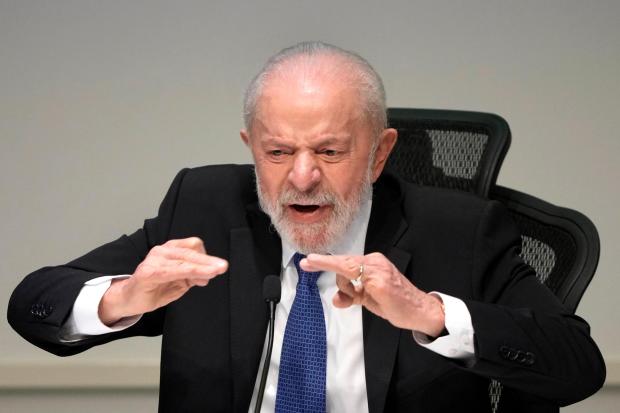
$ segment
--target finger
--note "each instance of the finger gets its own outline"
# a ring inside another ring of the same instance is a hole
[[[301,268],[307,271],[331,271],[344,276],[350,280],[358,278],[360,274],[360,266],[363,262],[364,256],[334,255],[309,254],[305,259],[301,260]]]
[[[164,268],[165,276],[171,277],[173,281],[181,278],[209,280],[227,271],[227,262],[224,266],[219,263],[215,265],[210,265],[196,264],[183,261],[176,265],[172,265]]]
[[[335,307],[340,308],[347,308],[354,304],[354,299],[341,291],[338,291],[334,296],[332,301]]]
[[[193,286],[203,287],[209,284],[209,280],[195,279],[193,280],[189,280],[190,285]]]
[[[348,295],[352,297],[357,294],[357,293],[354,287],[349,279],[338,274],[336,276],[336,283],[339,290]]]
[[[207,253],[206,252],[203,241],[197,237],[188,237],[190,238],[179,239],[175,239],[167,241],[164,245],[169,246],[175,247],[188,248],[194,250],[197,252]]]
[[[213,256],[187,248],[171,247],[161,247],[156,253],[160,256],[170,260],[179,261],[185,261],[197,264],[208,265],[223,265],[226,261],[218,257]]]
[[[147,263],[141,266],[139,274],[141,278],[145,279],[154,284],[160,284],[171,283],[186,280],[200,280],[207,281],[225,272],[228,267],[227,263],[222,266],[221,264],[215,265],[204,265],[191,263],[184,261],[177,261],[176,265],[172,265],[172,261],[168,261],[166,265],[161,265],[154,267]]]

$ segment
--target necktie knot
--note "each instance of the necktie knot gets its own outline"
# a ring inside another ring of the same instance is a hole
[[[313,272],[303,270],[300,266],[300,261],[307,256],[300,253],[294,253],[293,259],[297,272],[299,276],[299,283],[311,286],[316,284],[317,281],[322,272],[321,271]]]

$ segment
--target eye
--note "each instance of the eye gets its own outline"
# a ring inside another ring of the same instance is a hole
[[[289,154],[290,156],[291,152],[291,151],[286,148],[282,148],[280,149],[270,149],[266,151],[266,157],[272,161],[273,162],[282,162],[286,160]]]
[[[338,153],[336,150],[330,149],[326,149],[321,152],[328,157],[333,157],[339,154]]]

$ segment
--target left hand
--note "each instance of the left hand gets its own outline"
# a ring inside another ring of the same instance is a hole
[[[355,304],[362,305],[375,314],[387,320],[396,327],[422,332],[432,337],[437,337],[444,328],[444,317],[441,301],[439,297],[425,293],[417,288],[383,255],[378,252],[362,256],[329,255],[310,254],[300,262],[302,268],[307,271],[331,271],[336,273],[336,280],[339,290],[333,298],[333,305],[339,308],[346,308]],[[360,286],[355,286],[350,282],[359,278],[361,265],[363,269]]]

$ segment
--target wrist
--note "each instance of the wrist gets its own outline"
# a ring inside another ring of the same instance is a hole
[[[441,297],[434,294],[427,294],[429,309],[427,313],[429,322],[427,331],[423,332],[430,337],[436,338],[446,334],[445,320],[445,307]]]
[[[123,297],[124,288],[129,279],[114,279],[107,290],[102,297],[98,309],[99,320],[104,324],[109,327],[115,324],[123,318],[130,315],[123,307],[126,302]]]

